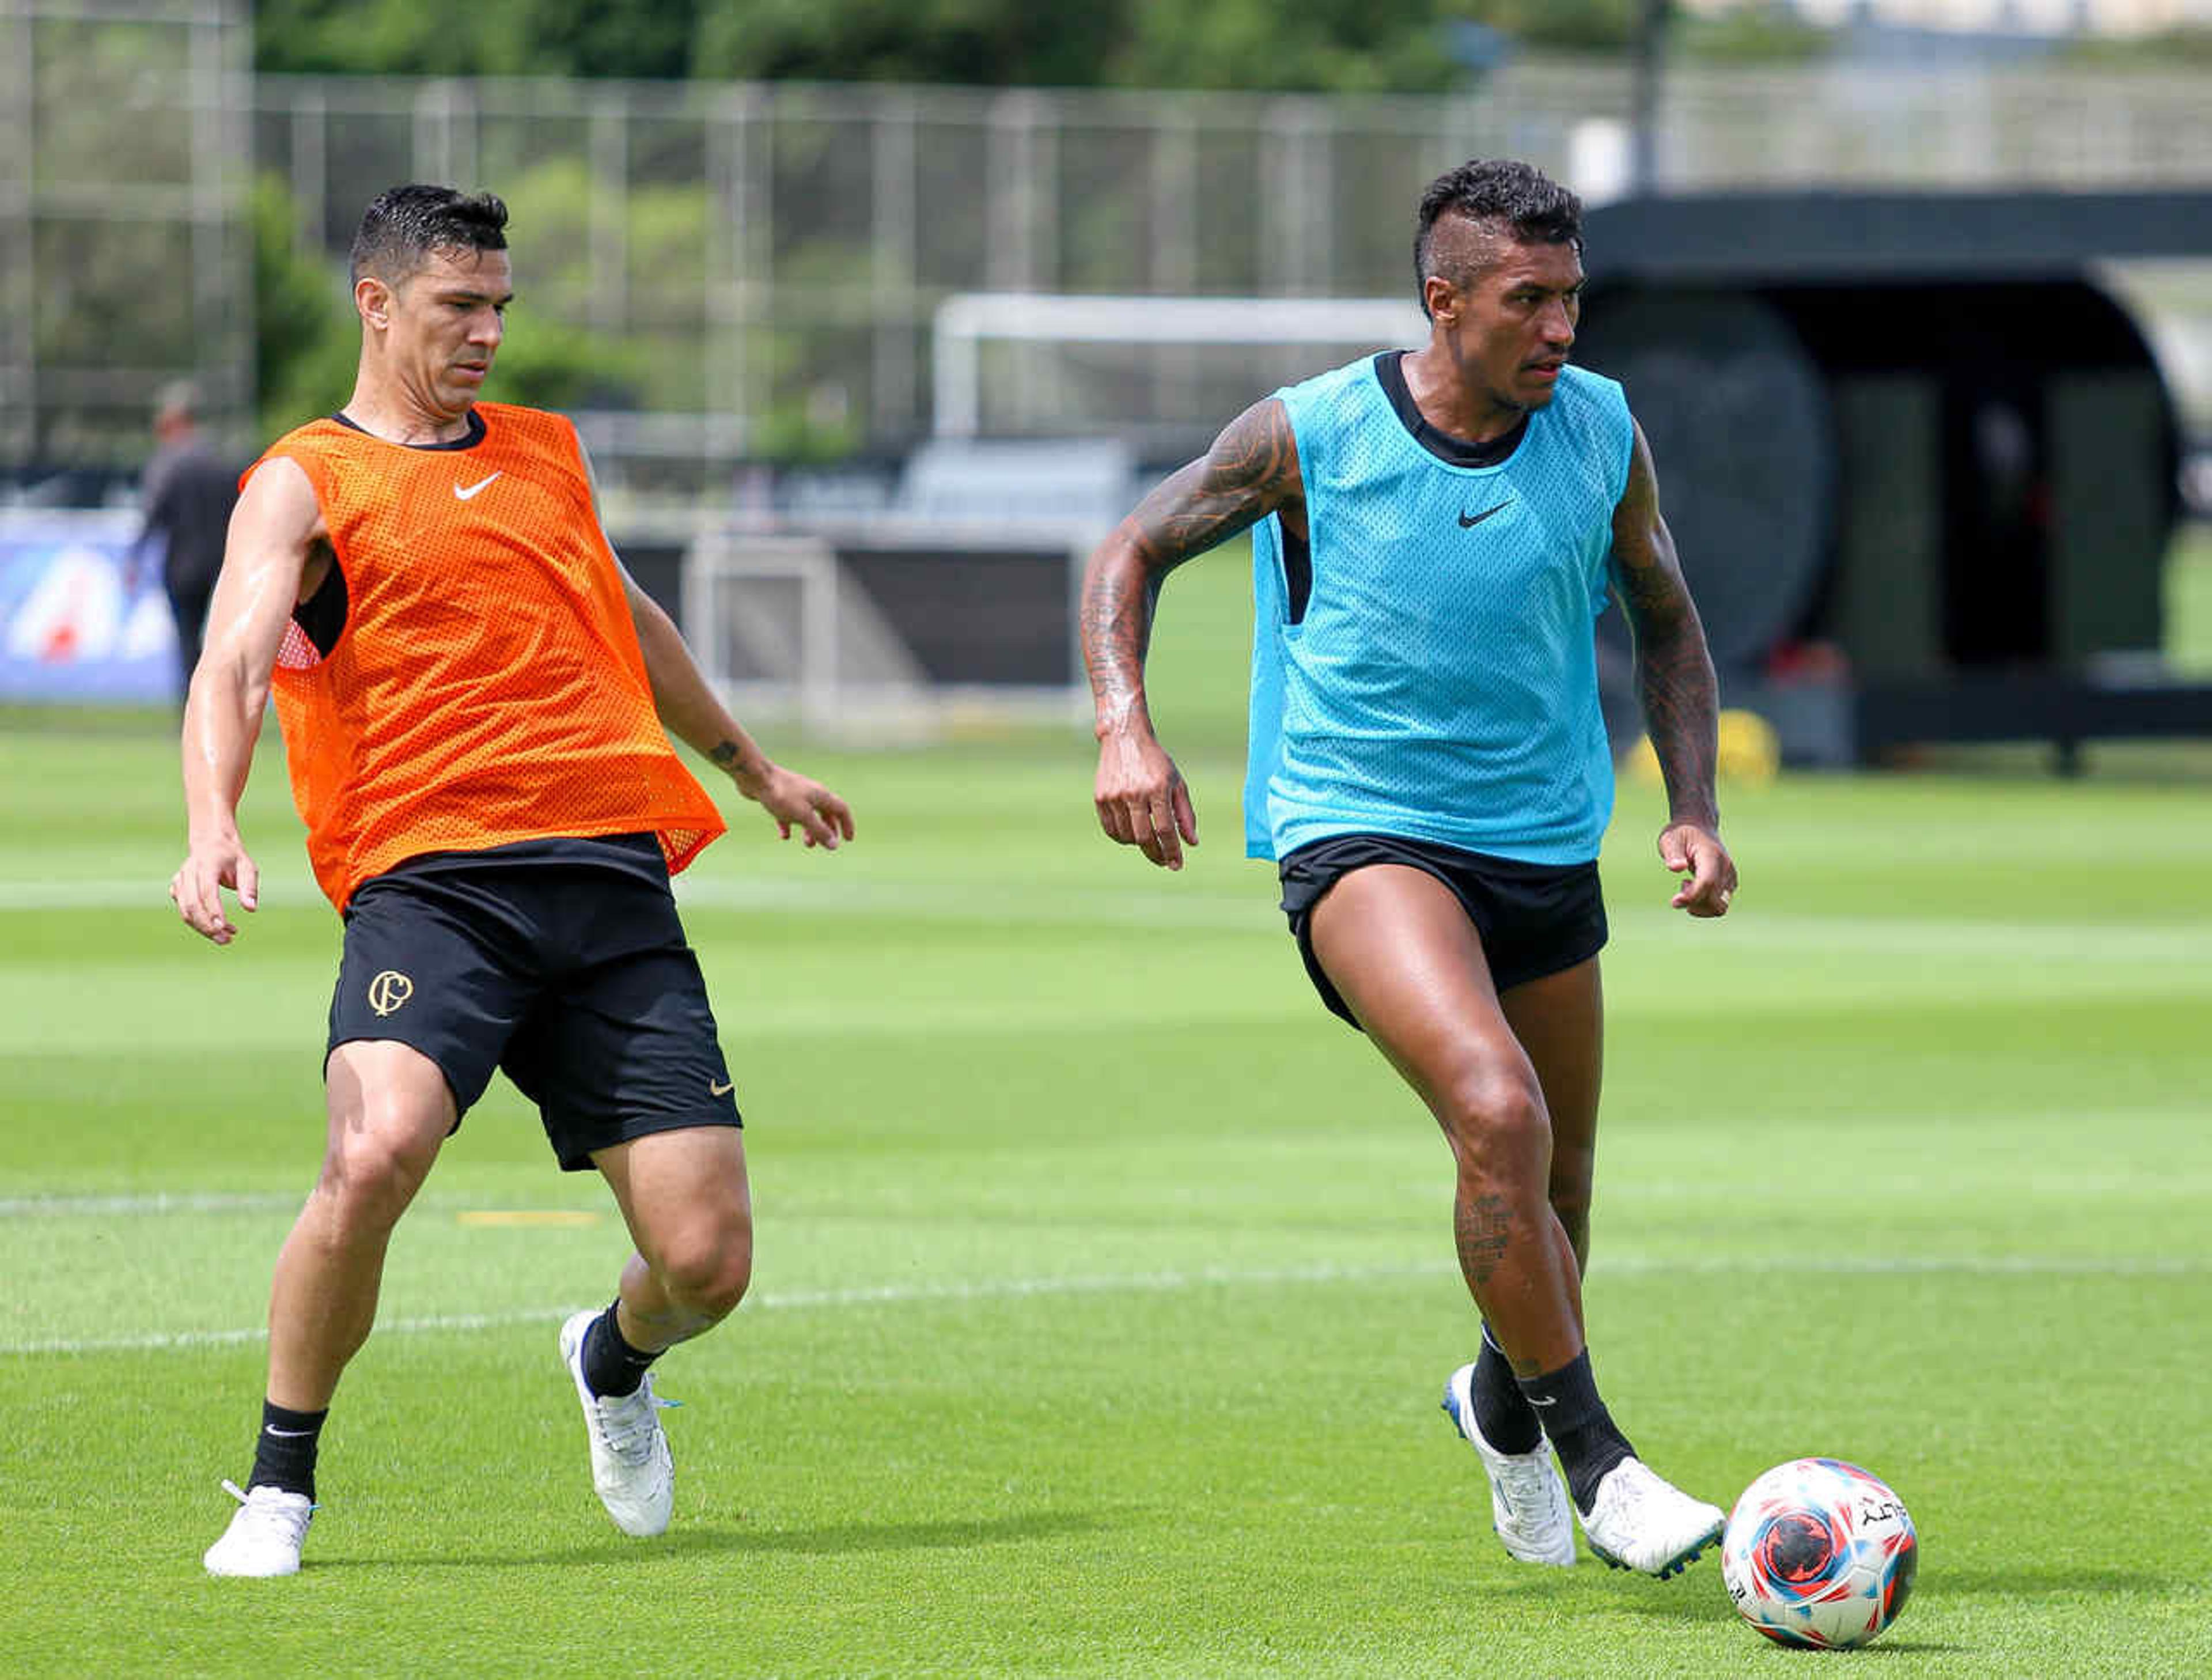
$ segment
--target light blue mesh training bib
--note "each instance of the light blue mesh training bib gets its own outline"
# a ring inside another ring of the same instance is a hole
[[[1254,529],[1255,612],[1245,815],[1248,855],[1274,858],[1328,835],[1375,831],[1538,864],[1571,864],[1594,860],[1613,807],[1613,778],[1596,682],[1593,622],[1605,608],[1612,516],[1629,477],[1633,423],[1619,384],[1570,365],[1509,456],[1494,466],[1455,466],[1415,440],[1368,358],[1278,392],[1293,427],[1304,488],[1310,547],[1310,594],[1295,623],[1280,521],[1272,515]]]

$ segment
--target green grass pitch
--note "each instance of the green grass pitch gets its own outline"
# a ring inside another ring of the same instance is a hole
[[[659,1543],[625,1541],[599,1512],[553,1333],[565,1308],[605,1300],[625,1245],[599,1181],[555,1172],[531,1113],[503,1083],[467,1120],[396,1239],[378,1330],[338,1396],[304,1574],[289,1583],[211,1582],[198,1556],[222,1525],[257,1415],[268,1268],[319,1153],[319,1055],[337,928],[311,888],[276,757],[264,754],[246,815],[268,901],[228,952],[185,934],[162,898],[181,834],[173,751],[155,725],[0,729],[0,1671],[11,1675],[1781,1675],[1847,1664],[1887,1675],[2169,1675],[2212,1671],[2212,781],[1801,777],[1723,794],[1745,887],[1726,922],[1694,925],[1668,911],[1652,794],[1629,788],[1608,847],[1610,1055],[1589,1307],[1596,1370],[1627,1432],[1662,1471],[1723,1503],[1768,1464],[1814,1452],[1860,1461],[1897,1487],[1920,1527],[1920,1586],[1899,1627],[1860,1656],[1808,1657],[1767,1647],[1729,1610],[1712,1555],[1673,1582],[1512,1565],[1491,1536],[1479,1470],[1437,1408],[1443,1379],[1474,1347],[1475,1321],[1450,1261],[1449,1159],[1431,1125],[1371,1051],[1311,999],[1262,868],[1237,856],[1236,563],[1171,586],[1155,665],[1158,710],[1198,794],[1204,843],[1180,878],[1152,872],[1095,832],[1085,740],[1018,739],[884,755],[790,752],[853,799],[861,838],[836,858],[783,849],[747,807],[684,884],[748,1120],[760,1239],[755,1294],[731,1324],[662,1362],[679,1479],[677,1526]],[[585,1221],[520,1226],[471,1217],[535,1211]]]

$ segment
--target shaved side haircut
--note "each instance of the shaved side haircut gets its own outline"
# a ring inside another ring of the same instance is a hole
[[[1582,204],[1577,196],[1528,164],[1515,160],[1473,160],[1432,181],[1422,197],[1413,251],[1418,294],[1432,274],[1463,289],[1471,280],[1464,240],[1441,240],[1437,237],[1438,220],[1453,216],[1477,227],[1488,223],[1504,224],[1523,244],[1571,244],[1578,253],[1582,251]],[[1449,254],[1439,247],[1448,243],[1456,248]]]

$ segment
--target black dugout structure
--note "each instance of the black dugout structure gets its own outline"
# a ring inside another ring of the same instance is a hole
[[[1663,503],[1722,673],[1723,702],[1766,715],[1795,763],[1877,762],[1911,742],[2048,739],[2067,768],[2081,740],[2103,736],[2212,733],[2212,687],[2171,681],[2161,662],[2164,566],[2178,515],[2179,425],[2171,396],[2143,333],[2096,274],[2102,259],[2212,256],[2212,192],[1952,194],[1810,193],[1643,198],[1596,208],[1586,218],[1588,286],[1577,360],[1622,380],[1657,462]]]

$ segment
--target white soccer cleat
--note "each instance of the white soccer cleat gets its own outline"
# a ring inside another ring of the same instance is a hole
[[[599,1312],[586,1309],[570,1317],[561,1328],[558,1344],[586,1421],[594,1487],[610,1517],[622,1531],[638,1537],[657,1536],[667,1528],[672,1510],[673,1461],[657,1412],[668,1403],[656,1400],[649,1373],[632,1396],[595,1397],[586,1381],[581,1363],[585,1333]]]
[[[204,1554],[204,1565],[210,1574],[221,1577],[269,1578],[298,1573],[304,1537],[315,1507],[307,1496],[263,1484],[244,1492],[227,1479],[222,1485],[240,1504],[223,1535]]]
[[[1462,1436],[1474,1446],[1487,1476],[1492,1494],[1493,1525],[1510,1555],[1524,1562],[1571,1567],[1576,1561],[1573,1521],[1568,1494],[1543,1440],[1530,1452],[1513,1453],[1498,1451],[1482,1435],[1476,1422],[1471,1392],[1474,1366],[1470,1362],[1454,1372],[1447,1382],[1442,1406]]]
[[[1581,1519],[1593,1552],[1611,1567],[1632,1569],[1664,1580],[1680,1571],[1722,1534],[1727,1519],[1722,1510],[1680,1491],[1633,1457],[1622,1460],[1599,1482],[1592,1510]]]

